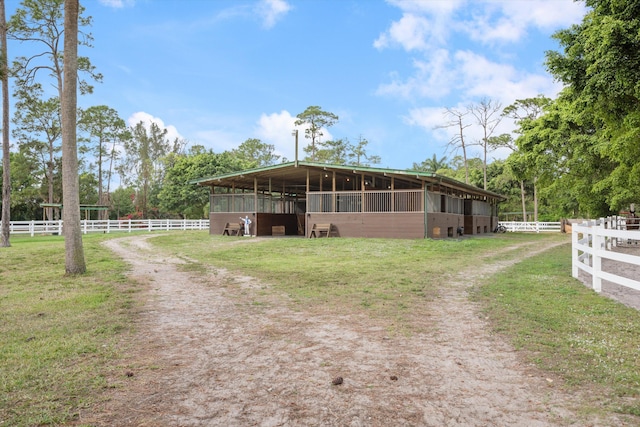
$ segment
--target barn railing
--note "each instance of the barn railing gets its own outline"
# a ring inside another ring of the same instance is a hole
[[[120,232],[147,231],[196,230],[209,230],[209,220],[204,219],[192,220],[160,219],[143,219],[139,220],[81,220],[81,229],[84,234],[97,232],[104,233]],[[56,221],[14,221],[10,222],[10,234],[14,235],[21,234],[27,234],[31,236],[46,234],[62,234],[63,228],[63,220]]]
[[[410,212],[424,212],[423,190],[368,190],[366,191],[335,191],[311,192],[307,194],[307,212],[316,213],[322,212],[349,213]]]
[[[603,269],[602,264],[603,258],[632,265],[640,268],[640,256],[633,255],[614,251],[613,248],[619,246],[631,246],[640,247],[640,229],[619,229],[625,223],[619,221],[619,216],[593,221],[584,222],[580,224],[572,224],[572,277],[579,279],[579,272],[584,271],[591,276],[591,286],[597,293],[602,291],[602,280],[606,280],[622,286],[628,287],[640,291],[640,281],[612,273]]]

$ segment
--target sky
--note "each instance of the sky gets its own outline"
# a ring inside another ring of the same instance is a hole
[[[569,0],[149,0],[84,0],[85,16],[93,17],[92,27],[84,29],[94,37],[93,48],[80,47],[79,55],[88,56],[104,81],[95,85],[93,94],[79,97],[80,106],[106,105],[116,110],[129,125],[153,121],[168,130],[170,138],[178,137],[218,152],[234,149],[250,137],[275,146],[276,153],[293,162],[295,155],[294,123],[297,115],[312,105],[339,116],[339,122],[324,131],[323,140],[345,138],[355,144],[360,137],[368,140],[367,153],[381,157],[380,167],[406,170],[432,156],[452,158],[457,154],[448,144],[455,130],[441,127],[446,123],[445,108],[462,109],[485,98],[506,107],[517,100],[542,94],[554,99],[561,87],[544,68],[545,51],[560,49],[551,35],[556,31],[580,23],[587,10],[583,3]],[[28,47],[9,41],[9,56],[24,55]],[[466,137],[469,142],[480,138],[480,127],[469,126]],[[495,133],[511,132],[514,123],[505,118]],[[20,4],[15,0],[6,0],[8,18]],[[491,152],[490,159],[506,157],[507,152]],[[302,126],[299,130],[301,147],[307,144]],[[470,156],[480,156],[479,147],[473,147]]]

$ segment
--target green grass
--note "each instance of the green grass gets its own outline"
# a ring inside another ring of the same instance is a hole
[[[582,284],[570,277],[571,265],[570,245],[564,245],[518,264],[494,276],[475,291],[474,297],[481,302],[496,331],[507,336],[518,349],[525,350],[528,358],[542,369],[555,374],[562,378],[570,389],[587,391],[595,386],[594,398],[605,402],[605,406],[614,411],[640,416],[640,312],[597,294]]]
[[[73,422],[79,410],[96,404],[120,358],[118,344],[131,328],[134,285],[125,281],[126,266],[99,245],[103,239],[116,236],[89,236],[84,237],[89,274],[78,277],[64,277],[63,241],[60,237],[12,238],[13,247],[0,249],[0,426],[58,425]],[[275,301],[287,301],[294,310],[368,315],[393,333],[412,334],[416,316],[428,315],[429,307],[459,271],[487,262],[515,258],[547,241],[568,241],[568,237],[557,234],[512,234],[456,240],[328,239],[249,239],[212,236],[202,232],[172,232],[149,240],[157,249],[188,261],[179,268],[196,275],[211,275],[214,266],[261,279],[265,287],[228,294],[259,308]],[[640,313],[599,296],[571,278],[569,243],[522,262],[489,278],[472,292],[495,329],[541,369],[562,379],[567,390],[591,396],[589,403],[603,411],[640,415],[640,383]],[[221,286],[237,286],[232,281]]]
[[[60,425],[75,419],[79,409],[91,405],[107,385],[105,378],[118,356],[117,339],[121,331],[130,328],[131,287],[125,280],[125,265],[100,246],[103,236],[89,236],[83,239],[89,274],[77,277],[64,276],[64,243],[61,237],[50,236],[33,238],[11,237],[11,248],[0,248],[0,318],[0,426]]]
[[[393,328],[406,333],[409,328],[408,319],[415,309],[434,299],[452,275],[463,267],[505,247],[551,236],[508,234],[496,237],[455,240],[342,239],[268,239],[254,241],[218,236],[208,236],[200,234],[172,234],[153,239],[153,244],[205,264],[237,271],[260,279],[277,291],[285,293],[295,302],[293,309],[302,310],[318,307],[328,311],[349,312],[361,310],[373,317],[385,320],[394,319]]]

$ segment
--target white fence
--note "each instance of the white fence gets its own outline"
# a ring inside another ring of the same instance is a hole
[[[196,230],[209,230],[209,220],[202,219],[198,220],[153,219],[147,219],[145,220],[81,220],[81,227],[84,234],[96,232],[103,233],[122,232],[145,231]],[[46,234],[62,234],[63,220],[57,221],[16,221],[10,222],[10,234],[28,234],[31,236]]]
[[[510,221],[499,221],[499,224],[504,226],[508,232],[514,232],[561,232],[561,222],[532,222]]]
[[[603,270],[601,260],[606,259],[629,264],[633,266],[640,266],[640,256],[617,252],[612,249],[619,246],[635,246],[640,247],[640,230],[627,230],[626,225],[623,218],[613,217],[594,221],[584,222],[580,224],[572,224],[572,274],[573,278],[579,278],[579,271],[581,270],[591,275],[593,289],[597,292],[602,292],[602,279],[640,291],[640,281],[625,277]]]

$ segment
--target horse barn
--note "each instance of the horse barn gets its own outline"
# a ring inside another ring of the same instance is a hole
[[[460,232],[469,235],[489,233],[497,226],[497,207],[503,196],[433,173],[366,167],[335,165],[298,161],[215,176],[192,181],[193,184],[210,187],[210,234],[221,234],[232,229],[239,235],[243,218],[250,218],[250,234],[260,236],[307,236],[403,238],[439,238],[454,237]]]

